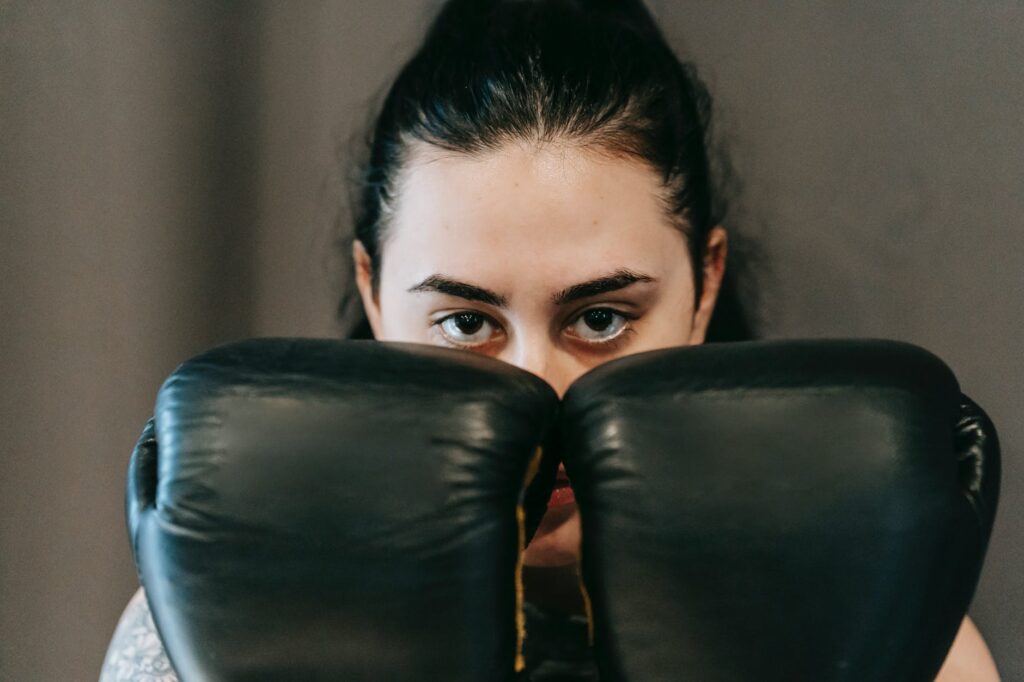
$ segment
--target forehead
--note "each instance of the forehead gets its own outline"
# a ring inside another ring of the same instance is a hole
[[[640,161],[605,156],[581,148],[561,145],[512,144],[478,157],[447,153],[421,147],[411,160],[400,183],[399,196],[384,248],[384,279],[388,273],[410,283],[439,272],[508,291],[527,285],[522,275],[529,272],[528,283],[555,288],[624,267],[663,277],[668,269],[678,269],[685,254],[685,238],[664,213],[658,194],[660,187],[656,174]]]

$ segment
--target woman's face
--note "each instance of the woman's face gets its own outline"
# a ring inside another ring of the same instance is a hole
[[[511,144],[477,159],[417,145],[405,170],[382,249],[379,291],[371,291],[369,258],[357,241],[354,250],[357,284],[376,339],[425,343],[462,349],[503,360],[543,377],[561,396],[577,377],[604,361],[640,351],[702,343],[724,269],[727,237],[720,227],[712,231],[703,274],[705,286],[700,303],[695,307],[694,279],[684,235],[670,223],[658,198],[659,179],[643,164],[566,145]],[[580,540],[579,513],[570,495],[555,495],[524,557],[525,565],[552,566],[574,563]]]

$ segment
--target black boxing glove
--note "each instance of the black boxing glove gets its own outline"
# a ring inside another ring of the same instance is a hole
[[[984,412],[961,392],[952,371],[935,355],[907,343],[879,340],[804,340],[729,343],[649,352],[609,362],[579,379],[564,398],[563,434],[565,463],[580,509],[582,525],[582,575],[590,602],[596,658],[603,681],[874,681],[915,682],[935,679],[975,591],[994,517],[999,487],[999,450],[996,431]]]
[[[541,379],[504,363],[463,352],[416,345],[320,340],[262,339],[219,347],[181,365],[160,388],[155,413],[131,457],[127,495],[129,529],[138,572],[167,652],[183,682],[222,680],[512,680],[523,629],[517,591],[522,548],[527,540],[522,505],[524,484],[538,468],[543,441],[558,412],[557,396]],[[548,494],[558,463],[545,462]]]

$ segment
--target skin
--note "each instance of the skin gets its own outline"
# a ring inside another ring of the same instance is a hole
[[[663,215],[657,201],[658,180],[645,166],[566,145],[537,148],[518,144],[477,160],[419,149],[410,163],[385,245],[379,292],[372,289],[370,261],[358,242],[354,248],[357,284],[377,339],[453,345],[437,322],[460,311],[486,316],[493,324],[481,325],[470,351],[490,355],[543,376],[561,395],[575,378],[595,365],[621,355],[657,348],[702,343],[725,269],[727,233],[718,227],[708,237],[708,256],[702,266],[705,290],[695,307],[693,277],[682,233]],[[570,504],[548,513],[525,554],[524,583],[532,602],[578,612],[582,607],[575,570],[580,538],[578,509]],[[155,680],[177,682],[140,589],[128,604],[112,638],[99,682]],[[936,682],[998,682],[999,677],[985,642],[972,622],[965,618]],[[559,305],[551,301],[554,295],[610,273],[619,273],[621,288]],[[422,284],[437,274],[482,288],[505,299],[503,306],[436,291],[439,280]],[[586,311],[599,308],[631,314],[628,329],[617,319],[594,338],[586,323]],[[651,278],[626,285],[622,271]],[[618,332],[611,341],[599,342],[610,330]]]
[[[643,163],[567,143],[537,144],[521,142],[475,157],[447,152],[422,144],[412,147],[384,238],[378,288],[373,288],[371,260],[358,240],[353,247],[356,281],[376,339],[436,344],[488,355],[535,373],[549,382],[561,396],[573,381],[594,366],[620,356],[648,350],[703,343],[724,272],[728,237],[721,226],[710,231],[701,274],[704,286],[700,301],[695,301],[694,275],[687,253],[685,236],[664,212],[657,175]],[[531,598],[540,596],[547,607],[581,610],[575,573],[580,541],[579,509],[573,504],[549,510],[524,555],[526,589]],[[974,624],[966,617],[936,682],[991,682],[1000,678],[988,649]],[[561,303],[559,295],[602,279],[612,290]]]
[[[561,396],[573,380],[594,366],[623,354],[702,342],[724,266],[726,242],[724,229],[714,234],[715,255],[708,261],[708,290],[697,313],[693,309],[693,276],[686,259],[684,236],[667,223],[658,204],[652,175],[639,164],[609,161],[559,145],[538,153],[523,145],[477,160],[433,153],[421,147],[404,179],[399,206],[385,243],[379,291],[371,291],[369,262],[358,241],[356,247],[357,281],[376,338],[439,344],[495,357],[543,377]],[[548,513],[523,558],[527,566],[561,566],[575,564],[580,535],[578,510],[572,504]],[[576,285],[624,272],[648,279],[599,295],[559,305],[551,297]],[[422,284],[440,277],[494,293],[505,302],[472,300]],[[603,334],[591,329],[580,315],[596,309],[612,313],[614,322]],[[471,336],[443,319],[458,313],[471,313],[483,326]]]
[[[370,263],[359,241],[354,251],[359,290],[376,339],[441,344],[495,357],[543,377],[561,396],[576,378],[601,363],[629,353],[703,342],[724,268],[727,234],[719,227],[712,236],[714,250],[706,264],[706,289],[698,311],[694,311],[694,276],[687,260],[685,236],[669,224],[658,202],[655,174],[640,164],[611,159],[563,145],[538,149],[519,144],[479,159],[440,153],[419,145],[402,179],[399,203],[386,235],[378,291],[372,290]],[[554,567],[575,564],[580,536],[578,511],[573,503],[548,513],[524,557],[525,565]],[[573,286],[623,272],[647,278],[607,293],[558,306],[551,298]],[[491,292],[505,301],[477,301],[423,284],[440,277]],[[612,312],[615,325],[602,333],[593,330],[580,315],[595,309]],[[444,318],[468,312],[482,327],[469,335]]]

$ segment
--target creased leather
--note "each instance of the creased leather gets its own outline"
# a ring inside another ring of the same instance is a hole
[[[575,382],[563,400],[562,446],[582,517],[582,574],[591,600],[595,633],[594,650],[602,680],[624,682],[683,680],[746,682],[930,682],[938,672],[975,590],[998,498],[999,448],[992,423],[962,394],[951,370],[937,356],[912,344],[878,339],[761,340],[687,347],[633,355],[602,365]]]
[[[521,533],[517,508],[523,498],[525,473],[558,414],[555,392],[536,376],[492,359],[426,346],[331,340],[259,339],[219,347],[182,364],[165,382],[158,395],[153,419],[146,427],[130,462],[126,508],[135,561],[158,629],[172,663],[184,682],[260,680],[512,680],[516,675],[516,568]]]

